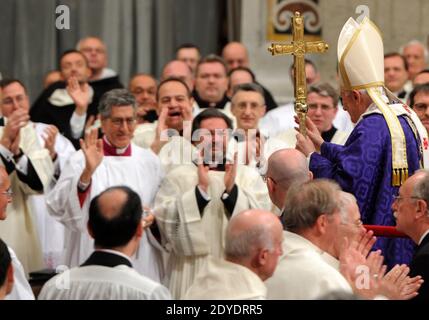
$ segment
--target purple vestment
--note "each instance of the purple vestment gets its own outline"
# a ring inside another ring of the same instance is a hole
[[[395,196],[400,188],[392,186],[392,154],[391,139],[387,123],[381,114],[374,113],[366,116],[358,123],[346,142],[344,146],[324,142],[321,147],[321,154],[313,153],[310,162],[310,169],[316,178],[328,178],[336,181],[344,191],[354,194],[357,200],[363,223],[376,225],[391,226],[395,225],[395,221],[391,207]],[[385,258],[385,263],[390,268],[399,263],[410,263],[414,250],[414,243],[408,239],[379,238],[374,248],[381,249]],[[420,168],[420,161],[422,156],[420,151],[419,142],[409,124],[403,116],[398,116],[406,138],[408,167],[410,176]]]

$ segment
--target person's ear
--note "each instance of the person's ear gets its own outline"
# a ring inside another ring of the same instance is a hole
[[[427,215],[428,213],[428,207],[426,201],[422,200],[423,199],[418,199],[416,202],[416,213],[415,218],[416,220],[422,217]]]
[[[269,190],[269,194],[270,192],[271,194],[275,192],[275,185],[271,179],[267,177],[267,181],[266,181],[268,192]]]
[[[266,105],[265,103],[262,107],[262,115],[260,116],[264,116],[266,113]]]
[[[8,294],[12,291],[14,284],[14,271],[12,263],[10,263],[10,264],[7,271],[6,284],[6,294]]]
[[[317,219],[315,224],[318,232],[321,234],[325,234],[326,230],[327,223],[328,223],[327,219],[328,219],[326,214],[321,214]]]
[[[255,266],[258,268],[265,265],[267,262],[268,254],[268,250],[266,249],[260,249],[257,254],[256,257]]]
[[[145,221],[142,219],[140,224],[137,226],[135,234],[136,238],[140,239],[143,235],[145,226]]]
[[[359,91],[357,90],[352,90],[353,101],[354,99],[357,103],[358,102],[361,100],[361,95]]]
[[[309,181],[313,180],[313,174],[310,170],[308,174],[309,180]]]

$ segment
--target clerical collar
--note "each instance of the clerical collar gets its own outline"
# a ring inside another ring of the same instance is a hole
[[[104,135],[103,140],[103,147],[104,155],[107,156],[131,156],[131,144],[124,148],[116,148],[110,144],[110,143]]]
[[[204,162],[204,166],[206,166],[212,171],[225,171],[225,165],[226,159],[223,159],[223,161],[219,163],[215,163],[205,164]],[[198,166],[198,163],[195,161],[192,162],[197,166]]]
[[[121,265],[125,265],[132,268],[132,263],[130,258],[120,252],[114,250],[104,249],[96,249],[91,255],[81,266],[89,266],[93,265],[109,267],[115,267]]]
[[[337,130],[333,125],[330,130],[323,132],[321,135],[324,141],[329,142],[331,141]]]
[[[404,99],[406,96],[407,92],[404,90],[401,91],[397,93],[394,94],[400,99]]]
[[[429,229],[427,230],[426,231],[421,237],[418,243],[419,246],[421,243],[422,243],[426,236],[428,236],[429,232]]]
[[[222,100],[216,103],[210,103],[206,101],[203,100],[198,94],[196,90],[193,91],[193,96],[196,102],[201,109],[212,107],[219,109],[224,109],[226,104],[229,102],[229,98],[225,94]]]

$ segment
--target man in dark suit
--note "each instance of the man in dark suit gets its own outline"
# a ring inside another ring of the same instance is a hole
[[[406,180],[399,190],[399,194],[396,198],[392,206],[396,220],[398,230],[407,234],[417,245],[416,250],[410,265],[410,277],[414,277],[420,275],[425,281],[420,288],[419,293],[415,299],[423,301],[428,301],[429,297],[429,170],[419,170],[412,176]]]

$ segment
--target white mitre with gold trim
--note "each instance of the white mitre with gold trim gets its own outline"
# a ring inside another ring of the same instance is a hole
[[[371,108],[377,112],[382,113],[388,125],[392,142],[392,186],[399,186],[408,178],[408,168],[406,148],[406,140],[402,127],[396,114],[388,104],[389,101],[385,94],[384,79],[384,53],[382,36],[378,28],[366,17],[360,23],[356,22],[353,18],[349,18],[343,27],[339,37],[337,50],[338,54],[341,85],[344,90],[358,90],[365,89],[376,106],[372,105],[367,109]]]

